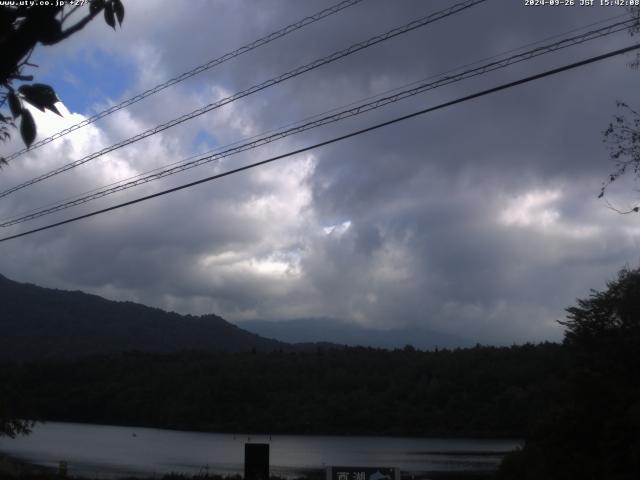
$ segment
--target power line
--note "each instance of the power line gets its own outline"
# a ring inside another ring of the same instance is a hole
[[[5,158],[7,162],[24,154],[49,143],[78,129],[93,123],[113,113],[136,103],[167,88],[219,65],[227,61],[258,48],[311,24],[363,1],[364,0],[346,0],[341,2],[267,35],[235,50],[194,68],[117,104],[86,119],[62,130],[27,147],[13,153]]]
[[[17,234],[6,237],[0,238],[0,242],[3,242],[95,216],[165,195],[257,167],[285,158],[317,148],[331,144],[415,117],[474,99],[550,76],[635,50],[640,49],[640,43],[550,70],[472,94],[409,114],[328,140],[254,163],[172,188],[99,210]]]
[[[418,19],[379,35],[374,36],[363,42],[354,44],[347,48],[297,68],[281,75],[265,81],[233,95],[204,106],[189,113],[153,128],[77,160],[1,192],[0,198],[24,188],[74,168],[113,151],[148,137],[230,103],[234,101],[290,79],[382,42],[414,30],[467,9],[487,0],[467,0],[451,7]]]
[[[151,182],[189,169],[268,144],[286,137],[377,109],[382,107],[445,85],[468,79],[543,55],[599,38],[627,29],[635,20],[629,19],[546,45],[452,75],[443,77],[436,81],[419,85],[413,88],[348,109],[269,135],[260,137],[255,140],[206,156],[197,155],[183,161],[136,176],[126,183],[118,182],[100,189],[95,189],[82,196],[77,196],[67,201],[63,200],[54,204],[29,211],[21,216],[0,222],[0,227],[7,227],[38,218],[109,195]]]

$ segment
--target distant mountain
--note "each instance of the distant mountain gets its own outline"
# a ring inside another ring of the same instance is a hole
[[[135,350],[149,352],[174,352],[183,350],[238,351],[287,349],[292,346],[245,331],[215,315],[194,316],[177,314],[131,302],[117,302],[77,291],[64,291],[15,282],[0,275],[0,360],[24,360],[57,357],[73,357]]]
[[[236,323],[242,328],[259,335],[290,343],[315,342],[327,342],[340,345],[361,346],[390,349],[399,348],[409,345],[422,350],[431,350],[437,348],[451,348],[472,346],[472,342],[457,336],[440,333],[421,327],[409,327],[386,330],[381,330],[364,327],[338,320],[325,318],[309,318],[283,321],[248,320]]]

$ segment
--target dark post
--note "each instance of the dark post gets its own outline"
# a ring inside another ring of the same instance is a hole
[[[67,478],[68,469],[68,465],[67,461],[60,461],[59,464],[58,472],[58,476],[62,478]]]
[[[245,443],[245,480],[269,480],[269,444]]]

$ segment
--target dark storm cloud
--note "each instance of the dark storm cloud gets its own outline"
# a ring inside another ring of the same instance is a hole
[[[131,299],[184,312],[214,312],[233,319],[260,318],[336,317],[380,327],[417,323],[485,342],[506,342],[558,338],[560,331],[554,322],[574,299],[601,285],[626,263],[635,263],[639,231],[634,219],[615,216],[594,198],[610,167],[601,134],[615,110],[615,99],[633,99],[637,74],[626,67],[624,58],[618,58],[446,109],[312,152],[308,155],[78,224],[4,245],[0,271],[8,276],[49,286],[85,289],[117,299]],[[34,207],[59,196],[172,162],[193,152],[201,131],[220,145],[621,13],[617,8],[526,8],[519,2],[495,0],[239,101],[121,151],[4,203],[2,213]],[[455,2],[368,1],[203,74],[92,127],[72,146],[53,146],[15,170],[3,169],[2,186],[33,175],[45,163],[50,169],[60,163],[56,158],[80,155],[187,112]],[[100,47],[138,67],[131,95],[331,4],[327,2],[227,2],[136,2],[128,7],[124,30],[115,34],[96,22],[70,43],[39,53],[42,66]],[[631,43],[625,34],[430,92],[390,107],[281,142],[162,182],[163,188],[308,144]],[[157,191],[162,186],[148,185],[145,192]],[[117,199],[135,198],[128,192]]]

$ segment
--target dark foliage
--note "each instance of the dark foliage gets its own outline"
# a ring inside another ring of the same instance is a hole
[[[33,422],[15,417],[14,413],[21,409],[20,405],[24,405],[24,400],[14,387],[15,383],[15,379],[10,372],[4,377],[5,381],[0,383],[0,436],[6,436],[13,438],[19,435],[28,434],[33,424]],[[32,415],[26,415],[27,418]]]
[[[328,349],[319,348],[314,352],[212,353],[187,352],[172,354],[132,353],[79,359],[0,365],[0,384],[9,385],[22,398],[20,416],[56,420],[149,426],[181,429],[238,432],[420,435],[481,436],[522,436],[563,380],[558,374],[564,361],[563,349],[557,343],[511,347],[481,347],[451,351],[420,352],[410,347],[393,351],[362,348]]]
[[[505,459],[501,471],[501,479],[593,479],[628,480],[640,478],[640,365],[640,270],[623,270],[616,281],[610,282],[605,292],[593,292],[590,298],[578,301],[577,306],[569,308],[567,320],[561,323],[566,327],[564,344],[569,364],[567,382],[558,401],[552,402],[540,415],[540,421],[532,431],[523,450]]]
[[[36,138],[36,125],[31,115],[25,107],[24,101],[43,111],[47,109],[59,114],[55,104],[58,100],[53,88],[47,85],[37,83],[29,84],[23,83],[17,90],[12,83],[17,82],[31,82],[34,76],[22,74],[25,68],[36,66],[28,62],[32,52],[37,45],[54,45],[68,38],[82,29],[95,17],[103,11],[106,23],[115,29],[116,21],[121,24],[124,17],[124,7],[121,0],[92,0],[80,18],[73,16],[80,7],[49,2],[52,5],[25,5],[29,2],[15,2],[17,5],[0,5],[0,107],[7,105],[10,115],[0,114],[0,140],[5,140],[10,137],[11,128],[15,127],[14,121],[20,120],[20,132],[25,145],[30,146]],[[7,162],[0,156],[0,165]]]

